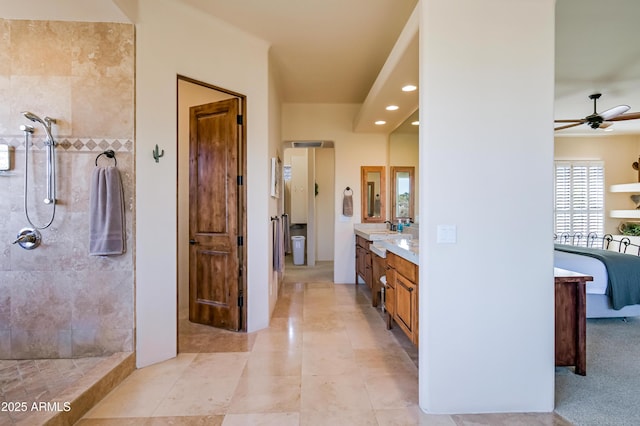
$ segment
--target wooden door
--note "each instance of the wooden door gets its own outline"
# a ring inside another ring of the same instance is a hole
[[[235,331],[241,329],[242,281],[241,272],[242,260],[242,225],[243,199],[238,188],[242,183],[241,150],[242,146],[239,113],[239,100],[235,98],[190,108],[190,197],[189,230],[190,241],[189,260],[189,320],[194,322]]]

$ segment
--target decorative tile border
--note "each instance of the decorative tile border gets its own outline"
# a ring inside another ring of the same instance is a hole
[[[111,149],[117,152],[133,152],[133,142],[131,139],[83,138],[57,139],[57,148],[69,152],[87,152],[102,151]],[[18,150],[24,150],[24,138],[12,137],[0,137],[0,143],[4,143],[14,147]],[[40,137],[36,137],[32,139],[33,149],[38,150],[43,150],[44,146],[45,138]]]

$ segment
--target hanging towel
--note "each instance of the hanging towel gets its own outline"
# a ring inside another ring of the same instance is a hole
[[[281,220],[272,220],[273,234],[273,267],[274,271],[279,272],[284,272],[284,245],[282,235]]]
[[[353,202],[352,195],[353,193],[350,188],[347,188],[343,193],[343,215],[345,216],[349,216],[349,217],[353,216]],[[347,191],[351,192],[348,195]]]
[[[116,167],[110,166],[108,167],[96,167],[93,172],[91,182],[90,205],[90,237],[89,254],[97,256],[120,255],[126,251],[125,238],[125,225],[124,196],[120,173]]]
[[[281,216],[282,220],[283,233],[284,249],[284,253],[286,254],[290,254],[291,252],[291,245],[289,223],[289,216],[288,214],[284,214]]]

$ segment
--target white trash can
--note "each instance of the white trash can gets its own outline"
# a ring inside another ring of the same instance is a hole
[[[293,248],[293,265],[304,265],[305,245],[305,236],[293,236],[291,237]]]

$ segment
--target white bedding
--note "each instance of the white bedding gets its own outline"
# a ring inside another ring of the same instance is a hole
[[[605,265],[598,259],[586,256],[554,250],[554,266],[560,268],[577,272],[588,275],[593,277],[593,281],[587,281],[586,286],[586,294],[597,294],[604,295],[607,287],[608,279],[607,271]]]

